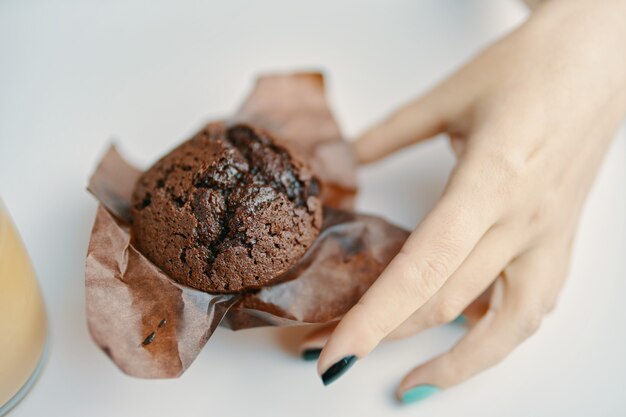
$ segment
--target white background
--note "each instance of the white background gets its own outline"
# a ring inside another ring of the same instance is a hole
[[[404,101],[426,90],[481,48],[525,19],[526,13],[522,5],[512,1],[262,1],[47,1],[5,0],[0,3],[0,194],[13,214],[38,272],[50,315],[52,354],[41,378],[29,396],[12,412],[12,417],[37,416],[351,416],[411,415],[550,416],[624,415],[626,404],[626,281],[625,276],[626,232],[626,139],[623,134],[614,143],[591,194],[580,227],[570,279],[558,307],[539,332],[500,365],[464,384],[410,407],[399,406],[392,398],[393,387],[410,367],[451,346],[462,335],[462,327],[445,326],[398,343],[384,344],[330,387],[323,387],[312,363],[303,363],[295,354],[295,341],[302,332],[262,329],[235,333],[220,328],[182,379],[158,381],[137,380],[123,375],[89,339],[84,315],[83,260],[96,204],[85,190],[86,180],[111,138],[119,140],[123,152],[138,163],[148,164],[211,118],[231,114],[250,87],[255,74],[261,71],[320,68],[328,72],[331,101],[347,136],[353,136]],[[409,227],[416,225],[440,194],[453,160],[442,137],[363,170],[359,207]]]

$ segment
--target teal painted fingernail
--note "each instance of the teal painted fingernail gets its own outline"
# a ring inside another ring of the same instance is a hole
[[[422,400],[429,397],[434,394],[440,391],[440,388],[433,385],[426,384],[422,385],[419,385],[408,390],[403,393],[401,399],[402,403],[407,404],[414,403]]]
[[[334,364],[326,371],[321,375],[322,381],[325,386],[328,385],[336,380],[346,372],[356,362],[358,358],[354,355],[350,355],[343,358]]]
[[[462,314],[455,319],[451,322],[453,324],[462,325],[466,323],[467,321],[466,317]]]
[[[314,348],[312,349],[308,349],[302,352],[301,356],[303,360],[308,361],[314,361],[318,359],[322,350],[319,348]]]

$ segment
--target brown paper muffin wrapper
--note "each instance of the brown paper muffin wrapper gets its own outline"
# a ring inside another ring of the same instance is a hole
[[[141,171],[127,163],[113,146],[104,156],[90,180],[88,189],[99,201],[86,259],[86,300],[88,325],[93,339],[123,372],[133,376],[147,378],[168,378],[180,376],[194,360],[219,324],[236,330],[262,326],[286,326],[327,323],[337,320],[354,305],[400,248],[409,233],[381,219],[352,212],[356,186],[356,169],[350,147],[343,139],[325,99],[323,77],[315,72],[286,75],[272,75],[259,78],[252,92],[231,121],[252,124],[271,132],[282,145],[292,149],[308,160],[322,183],[322,198],[325,206],[323,228],[317,240],[295,266],[281,277],[280,283],[251,292],[238,294],[209,294],[178,284],[138,251],[133,244],[130,213],[131,194]]]

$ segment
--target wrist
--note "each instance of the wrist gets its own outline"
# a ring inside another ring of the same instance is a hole
[[[530,10],[533,11],[537,9],[540,5],[541,4],[545,2],[545,0],[523,0],[523,1]]]
[[[549,57],[558,64],[554,68],[576,68],[575,78],[580,80],[580,86],[585,86],[584,78],[591,83],[586,86],[595,85],[596,88],[586,89],[586,93],[599,99],[603,97],[614,104],[610,105],[623,117],[626,113],[626,54],[622,53],[626,36],[626,0],[603,0],[601,5],[589,0],[540,0],[541,3],[521,29],[526,42],[526,47],[542,51],[541,56]]]
[[[581,4],[585,7],[591,7],[595,8],[600,6],[603,7],[626,6],[626,0],[602,0],[602,3],[597,2],[597,0],[522,0],[531,11],[532,13],[542,6],[548,3],[553,3],[557,2],[564,3],[571,6],[577,3]]]

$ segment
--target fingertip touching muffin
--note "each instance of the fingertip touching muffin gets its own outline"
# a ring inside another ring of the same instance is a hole
[[[320,185],[310,168],[295,155],[275,142],[268,133],[256,128],[240,124],[229,127],[218,121],[208,125],[191,139],[185,142],[160,159],[139,178],[133,194],[133,239],[143,254],[172,278],[180,283],[203,291],[217,293],[232,293],[259,288],[276,283],[280,276],[298,261],[318,236],[322,222],[322,205],[319,197]]]

